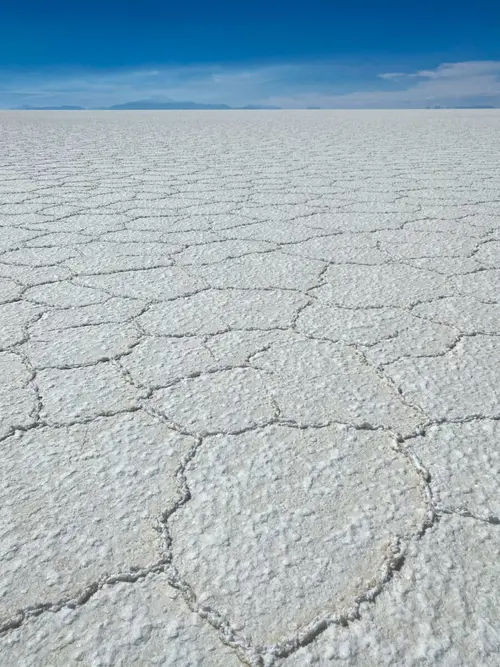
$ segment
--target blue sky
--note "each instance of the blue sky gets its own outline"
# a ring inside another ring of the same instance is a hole
[[[186,0],[177,3],[155,0],[85,0],[7,0],[7,7],[0,8],[0,106],[73,104],[85,106],[102,106],[139,99],[168,99],[226,103],[233,105],[259,103],[293,107],[414,107],[435,105],[500,104],[500,2],[496,0],[476,0],[472,2],[429,0],[411,3],[406,0],[286,0],[232,0]]]

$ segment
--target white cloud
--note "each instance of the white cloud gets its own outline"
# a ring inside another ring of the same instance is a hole
[[[444,63],[433,69],[407,73],[391,72],[382,73],[377,76],[389,82],[383,90],[365,90],[333,95],[323,93],[303,95],[299,94],[287,97],[273,96],[273,102],[279,105],[297,107],[317,105],[329,108],[397,108],[412,107],[486,105],[500,106],[500,61],[468,61],[455,63]],[[394,88],[386,88],[392,83]]]
[[[483,75],[496,75],[500,74],[500,61],[465,61],[467,62],[449,63],[444,63],[432,70],[424,70],[418,71],[413,75],[416,76],[431,79],[460,79]]]
[[[382,79],[387,79],[389,80],[394,79],[398,79],[407,76],[405,73],[397,72],[387,72],[389,73],[384,73],[378,74],[378,77]]]

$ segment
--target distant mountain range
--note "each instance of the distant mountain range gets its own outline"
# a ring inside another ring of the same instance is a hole
[[[245,105],[247,106],[240,107],[238,108],[245,110],[278,110],[282,109],[282,107],[269,105]]]
[[[71,111],[80,110],[84,110],[84,107],[67,105],[57,106],[38,106],[40,107],[35,106],[25,105],[20,107],[15,108],[15,110],[62,110]]]
[[[191,110],[267,110],[280,109],[280,107],[265,105],[249,105],[241,107],[234,107],[224,104],[207,104],[188,101],[167,101],[139,100],[105,107],[93,108],[92,110]],[[62,106],[35,106],[25,105],[15,110],[58,110],[73,111],[86,110],[86,107],[64,105]]]
[[[25,105],[17,108],[14,110],[54,110],[67,111],[100,110],[122,111],[133,110],[280,110],[282,107],[268,105],[248,105],[240,107],[233,107],[226,104],[210,104],[198,103],[190,101],[177,101],[169,100],[165,101],[145,100],[138,100],[105,107],[91,107],[87,108],[79,106],[68,105],[56,106],[35,106]],[[497,107],[490,105],[471,105],[469,106],[451,106],[447,107],[435,106],[428,106],[427,109],[492,109]],[[307,109],[312,110],[320,109],[320,107],[314,106],[308,106]]]
[[[462,110],[469,109],[493,109],[498,108],[492,105],[468,105],[464,106],[428,106],[427,105],[426,109],[464,109]]]
[[[166,109],[179,110],[177,109],[186,110],[196,109],[213,110],[228,110],[232,108],[228,105],[224,104],[209,104],[197,103],[189,101],[171,101],[161,102],[146,100],[139,100],[111,106],[106,109],[111,110],[162,110]]]

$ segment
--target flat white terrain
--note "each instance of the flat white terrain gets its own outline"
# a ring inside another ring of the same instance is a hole
[[[0,667],[142,667],[332,666],[345,667],[498,667],[500,661],[500,111],[443,111],[171,112],[0,112]]]

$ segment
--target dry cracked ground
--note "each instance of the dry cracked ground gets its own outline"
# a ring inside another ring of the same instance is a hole
[[[0,663],[2,667],[133,666],[205,667],[337,665],[341,667],[499,667],[500,655],[500,111],[425,111],[421,112],[269,112],[67,113],[5,112],[0,115],[0,435],[1,458],[0,533]]]

